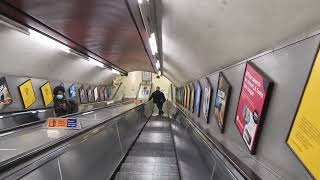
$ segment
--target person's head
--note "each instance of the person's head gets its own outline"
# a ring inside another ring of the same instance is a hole
[[[157,91],[160,91],[160,87],[158,85],[156,88]]]
[[[53,93],[55,97],[56,98],[60,100],[64,99],[65,89],[64,87],[60,86],[56,86],[53,91]]]

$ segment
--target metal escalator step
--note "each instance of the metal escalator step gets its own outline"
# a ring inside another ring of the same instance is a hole
[[[142,174],[136,174],[123,172],[119,172],[116,177],[115,179],[118,180],[178,180],[180,179],[179,176],[171,175],[166,176],[162,175],[158,175]]]
[[[157,150],[151,151],[138,151],[132,150],[129,152],[129,156],[134,156],[151,157],[175,157],[175,152],[173,151],[161,151]]]
[[[119,172],[124,172],[136,174],[141,174],[160,175],[173,175],[178,176],[179,174],[178,168],[177,165],[155,165],[145,164],[127,163],[123,163],[121,167]]]
[[[166,143],[141,143],[137,142],[132,148],[132,150],[141,151],[151,151],[155,150],[164,151],[174,151],[174,147],[170,145],[169,145]]]
[[[168,165],[168,166],[172,165],[176,165],[176,158],[174,157],[148,157],[132,156],[128,156],[125,161],[125,163],[145,164],[156,165]]]

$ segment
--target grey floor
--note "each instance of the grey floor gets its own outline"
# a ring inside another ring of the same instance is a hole
[[[138,138],[132,149],[129,153],[116,176],[116,180],[179,180],[180,178],[174,146],[173,138],[172,134],[169,119],[157,116],[151,118],[147,124]]]

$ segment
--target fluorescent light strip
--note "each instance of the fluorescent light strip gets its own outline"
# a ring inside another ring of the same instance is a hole
[[[149,41],[149,42],[153,56],[154,55],[157,53],[158,53],[156,40],[155,35],[153,32],[150,36]]]
[[[138,3],[141,4],[143,3],[143,0],[138,0]]]
[[[27,30],[29,31],[29,35],[32,40],[37,41],[40,43],[45,44],[54,48],[56,48],[66,52],[70,53],[70,48],[46,36],[35,31],[31,29]]]
[[[112,72],[116,74],[120,74],[120,72],[114,69],[112,69]]]
[[[104,64],[94,59],[90,58],[89,58],[88,62],[91,64],[101,67],[104,67]]]
[[[160,68],[160,63],[158,59],[156,63],[157,64],[155,64],[157,69],[159,70]]]
[[[158,71],[158,76],[161,76],[161,71]]]

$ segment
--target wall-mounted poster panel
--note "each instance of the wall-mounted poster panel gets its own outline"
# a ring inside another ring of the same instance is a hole
[[[152,79],[152,73],[150,72],[142,72],[142,80],[145,81],[151,81]]]
[[[189,109],[191,112],[192,114],[194,111],[194,93],[195,95],[193,84],[191,84],[193,83],[189,84],[190,90],[190,108]]]
[[[95,87],[93,91],[94,95],[94,100],[96,103],[99,99],[99,96],[98,87]]]
[[[50,82],[49,81],[47,82],[43,85],[40,88],[41,93],[43,98],[43,101],[46,108],[53,100],[53,98],[51,86]]]
[[[0,80],[0,110],[4,109],[6,107],[10,104],[12,103],[12,98],[9,90],[8,85],[6,81],[5,77],[2,77]]]
[[[204,116],[206,120],[207,124],[209,121],[209,113],[211,102],[212,95],[211,91],[212,93],[212,88],[210,83],[206,77],[205,80],[204,95],[203,110]]]
[[[187,99],[186,101],[187,97],[187,90],[185,86],[183,88],[183,98],[184,96],[183,101],[183,107],[186,107],[186,103]]]
[[[73,84],[69,87],[68,92],[69,90],[69,97],[72,99],[76,100],[76,96],[77,98],[76,93],[76,88],[74,84]]]
[[[90,103],[94,102],[94,97],[93,92],[90,86],[87,90],[88,96],[88,102]]]
[[[105,98],[106,100],[110,100],[111,99],[112,91],[112,86],[106,86],[105,91]]]
[[[190,107],[190,89],[188,85],[186,85],[187,98],[186,99],[186,109],[189,109]]]
[[[221,132],[222,134],[224,130],[226,117],[228,110],[229,101],[231,92],[231,88],[232,88],[230,84],[226,78],[223,74],[224,73],[219,73],[218,84],[218,86],[215,97],[214,110],[215,117]]]
[[[319,92],[320,92],[320,54],[319,51],[312,69],[303,95],[298,109],[287,140],[287,143],[291,149],[306,168],[315,179],[320,179],[320,118],[319,114],[320,100]]]
[[[79,89],[79,91],[80,103],[86,103],[86,92],[83,86],[82,85]]]
[[[272,81],[260,70],[252,63],[247,63],[246,66],[244,75],[237,109],[235,122],[238,129],[249,150],[251,154],[255,154],[256,147],[264,118],[267,108],[268,103],[270,96],[271,89],[273,85]]]
[[[36,102],[36,98],[31,81],[30,79],[26,81],[19,86],[19,90],[21,95],[24,106],[25,109],[30,107],[30,106]]]
[[[138,97],[137,99],[143,100],[147,100],[149,98],[151,90],[151,85],[141,85],[139,91]]]
[[[104,95],[105,88],[106,87],[102,86],[100,87],[99,88],[99,97],[100,101],[105,101],[105,93]]]
[[[195,113],[199,116],[197,117],[200,117],[201,99],[202,91],[201,86],[198,80],[197,82],[196,80],[195,85],[195,98],[194,107],[195,105],[194,109]]]

